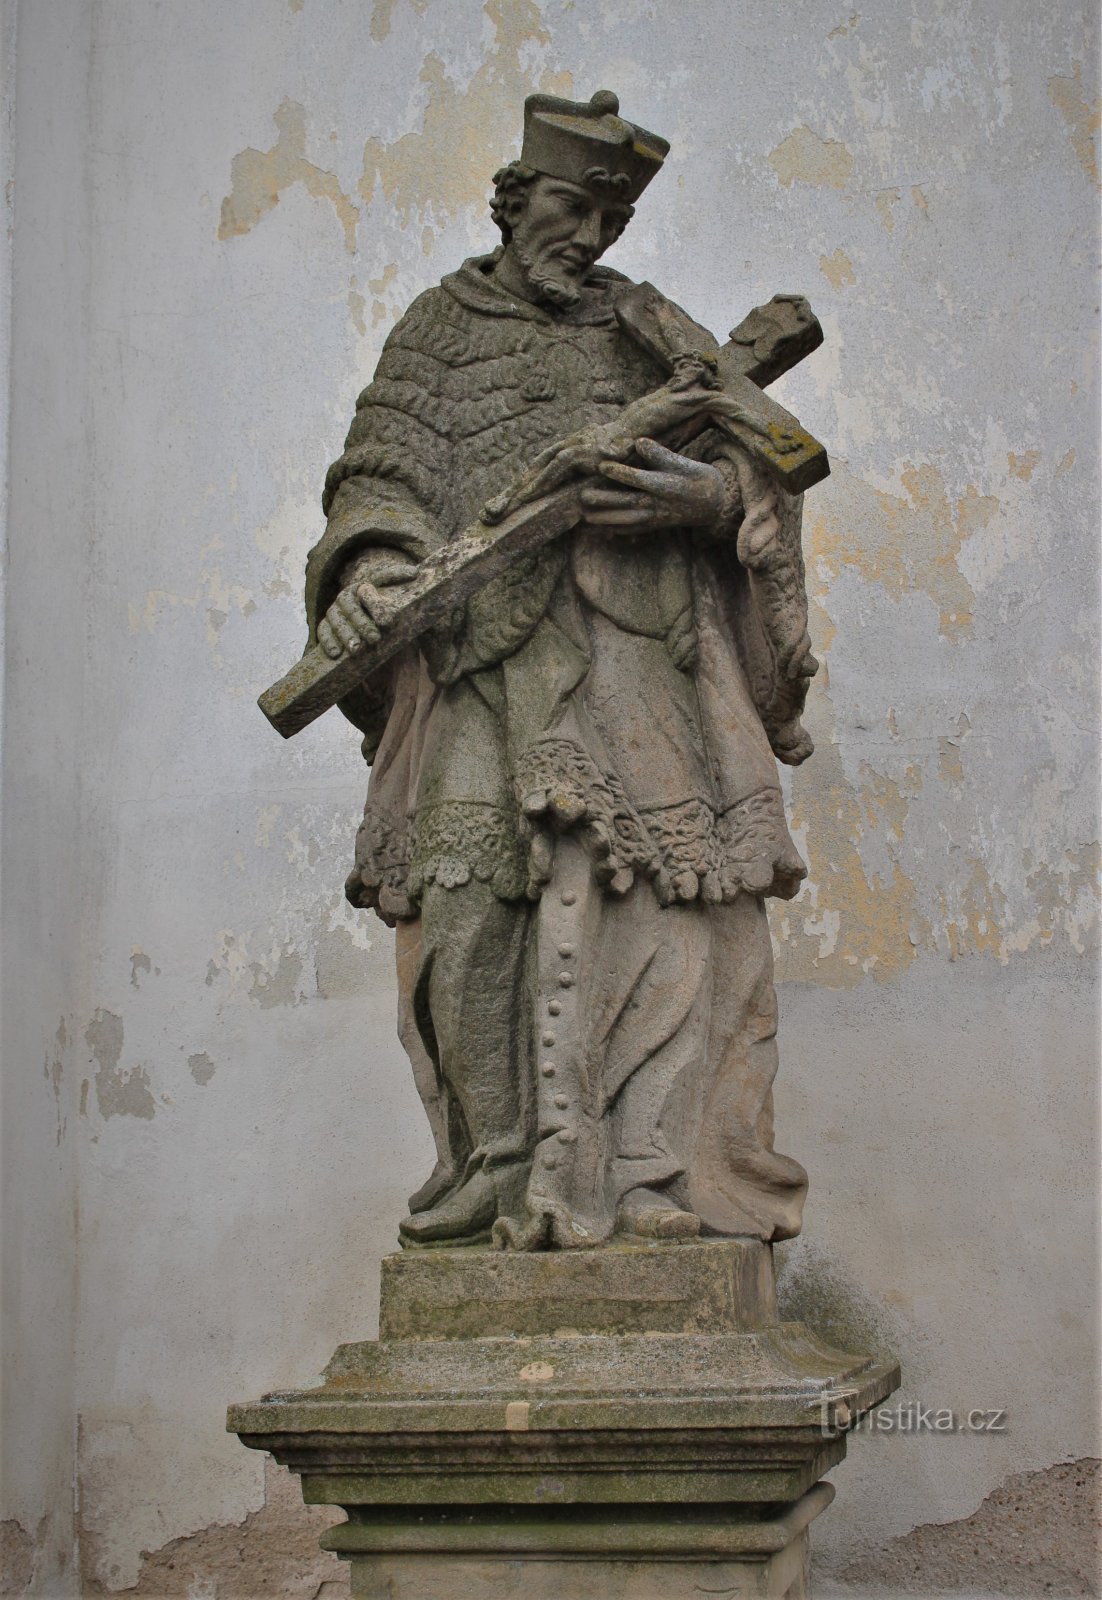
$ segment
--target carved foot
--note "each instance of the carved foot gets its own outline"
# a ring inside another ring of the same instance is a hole
[[[485,1239],[498,1214],[498,1200],[494,1177],[481,1168],[452,1195],[437,1206],[406,1218],[399,1226],[399,1237],[403,1246],[428,1246],[449,1243],[474,1243]]]
[[[636,1188],[623,1198],[618,1213],[618,1231],[646,1238],[663,1239],[677,1239],[695,1237],[700,1233],[700,1220],[695,1214],[681,1209],[672,1198],[661,1192],[645,1188]]]

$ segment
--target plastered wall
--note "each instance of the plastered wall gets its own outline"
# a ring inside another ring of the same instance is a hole
[[[345,906],[341,892],[365,781],[356,735],[334,715],[284,746],[252,703],[302,648],[302,559],[320,528],[319,488],[388,330],[412,296],[494,239],[485,203],[492,171],[517,151],[523,95],[609,88],[674,147],[610,263],[659,285],[719,335],[779,289],[808,295],[827,341],[776,393],[831,450],[834,475],[808,498],[807,551],[820,675],[810,697],[816,757],[791,777],[790,806],[811,879],[774,919],[782,1004],[781,1144],[812,1171],[804,1239],[785,1251],[781,1285],[791,1313],[902,1358],[906,1404],[1006,1413],[998,1431],[857,1437],[816,1544],[825,1579],[920,1591],[932,1574],[1010,1594],[1091,1581],[1076,1518],[1095,1442],[1095,1371],[1096,393],[1095,219],[1099,181],[1095,9],[1076,0],[788,0],[486,0],[7,0],[3,36],[12,293],[3,788],[4,1553],[12,1593],[97,1594],[338,1594],[342,1570],[310,1554],[318,1530],[279,1479],[222,1431],[225,1402],[310,1379],[340,1341],[374,1333],[377,1265],[431,1150],[395,1031],[390,932]]]

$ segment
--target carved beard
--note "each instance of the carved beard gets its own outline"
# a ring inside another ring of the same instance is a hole
[[[577,283],[564,276],[552,263],[519,248],[514,241],[513,253],[527,285],[538,299],[546,300],[560,310],[569,310],[577,306],[581,299],[581,290]]]

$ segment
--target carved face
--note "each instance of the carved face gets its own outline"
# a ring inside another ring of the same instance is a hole
[[[565,308],[578,302],[580,287],[593,265],[623,231],[630,214],[623,202],[557,178],[541,175],[529,185],[522,200],[518,195],[516,215],[509,218],[513,236],[508,248],[536,297],[547,299]]]

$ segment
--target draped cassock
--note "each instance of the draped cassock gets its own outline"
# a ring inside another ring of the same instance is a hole
[[[798,498],[780,494],[775,510],[747,457],[711,432],[691,448],[723,473],[725,511],[716,526],[618,537],[584,525],[514,564],[341,703],[373,767],[347,895],[397,927],[402,1032],[437,1143],[438,1172],[411,1203],[414,1219],[464,1192],[481,1196],[462,1233],[522,1249],[593,1244],[611,1236],[624,1198],[639,1190],[661,1193],[700,1218],[705,1231],[777,1239],[798,1233],[806,1174],[771,1147],[776,1010],[765,896],[791,897],[806,872],[786,828],[776,760],[797,764],[812,748],[800,724],[809,648]],[[665,376],[614,317],[628,280],[598,267],[569,313],[515,299],[496,285],[492,257],[474,259],[416,300],[392,332],[325,487],[326,529],[306,564],[310,637],[359,559],[376,549],[419,561],[461,530],[549,444],[615,415]]]

